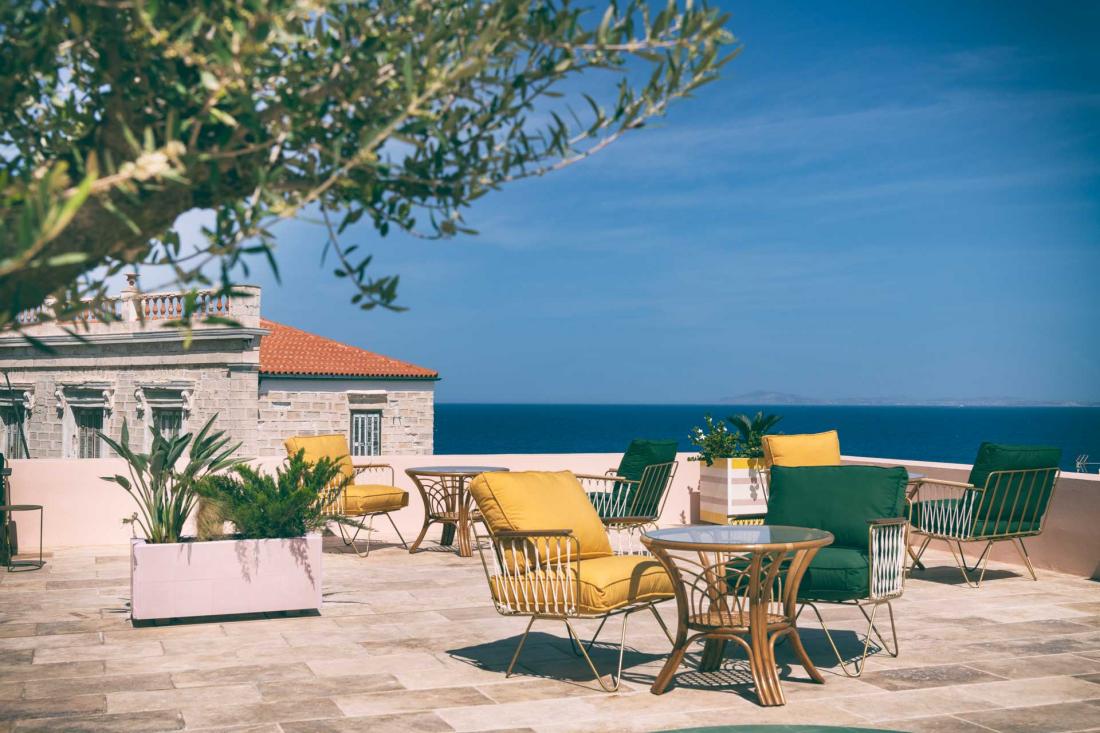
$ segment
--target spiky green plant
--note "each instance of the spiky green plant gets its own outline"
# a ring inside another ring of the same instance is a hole
[[[148,453],[140,453],[130,449],[128,424],[124,420],[119,442],[100,432],[99,436],[114,451],[127,462],[129,478],[123,475],[103,476],[104,480],[119,484],[137,503],[139,511],[123,521],[139,527],[149,543],[173,543],[179,541],[185,522],[195,507],[198,496],[194,490],[196,482],[210,474],[238,464],[242,459],[232,457],[241,444],[230,445],[230,438],[222,431],[213,429],[216,413],[203,426],[197,434],[188,433],[174,437],[166,437],[154,426],[152,430],[152,444]],[[188,461],[180,468],[176,467],[186,451]]]
[[[303,449],[288,458],[284,466],[277,468],[274,475],[260,472],[247,465],[238,465],[228,472],[207,477],[196,484],[196,492],[215,507],[224,519],[233,523],[240,537],[246,539],[261,539],[298,537],[321,528],[331,519],[330,508],[348,482],[347,478],[342,479],[339,461],[323,457],[312,463],[305,459]]]
[[[727,417],[728,422],[732,425],[737,432],[737,441],[742,451],[742,457],[758,458],[763,456],[762,437],[771,432],[777,423],[781,421],[781,416],[769,414],[758,411],[753,417],[743,414],[739,414]]]

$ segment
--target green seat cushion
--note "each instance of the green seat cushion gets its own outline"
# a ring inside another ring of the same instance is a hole
[[[842,601],[862,599],[869,597],[869,561],[867,551],[849,548],[827,546],[818,551],[803,576],[799,589],[798,598],[804,600]]]
[[[851,548],[866,551],[869,540],[869,521],[904,516],[905,489],[908,478],[907,470],[900,467],[889,468],[866,466],[829,466],[791,467],[775,466],[771,469],[769,505],[765,520],[766,524],[799,526],[830,531],[834,536],[834,546]]]
[[[983,519],[1017,523],[1038,522],[1045,513],[1054,487],[1055,471],[1060,465],[1063,451],[1057,447],[1006,445],[986,442],[981,444],[968,480],[974,487],[986,489],[985,495],[977,506],[977,516]],[[1049,474],[1035,474],[1012,477],[990,478],[990,474],[1001,471],[1030,470],[1035,469],[1051,469]]]
[[[958,533],[961,538],[971,537],[978,538],[999,535],[1034,533],[1040,531],[1041,523],[1038,519],[998,520],[992,517],[979,517],[972,515],[969,522],[962,527],[952,529],[952,536]],[[934,530],[936,534],[945,533],[951,526],[941,518],[945,516],[957,516],[959,499],[942,499],[914,502],[912,509],[912,524],[914,528],[923,529],[925,511],[932,512],[941,519],[930,521],[928,529]],[[976,507],[976,502],[970,508]]]

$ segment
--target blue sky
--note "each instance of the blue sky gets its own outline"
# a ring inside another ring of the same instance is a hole
[[[1100,400],[1100,46],[1095,41],[1100,6],[1084,3],[814,3],[730,2],[730,27],[745,47],[719,80],[677,107],[659,124],[630,136],[595,158],[549,177],[517,183],[476,203],[466,220],[480,235],[433,243],[395,235],[381,240],[367,225],[350,231],[348,238],[375,252],[378,273],[401,273],[404,313],[362,312],[349,304],[350,291],[319,264],[322,231],[298,222],[279,229],[280,286],[259,263],[251,278],[265,287],[263,309],[270,318],[440,370],[441,401],[704,403],[754,390],[772,390],[828,398],[1008,396],[1027,399]]]

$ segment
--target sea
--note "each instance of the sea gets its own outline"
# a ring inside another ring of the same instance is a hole
[[[1090,453],[1090,461],[1100,462],[1100,407],[953,407],[931,406],[740,405],[630,405],[437,403],[435,419],[435,452],[439,454],[478,454],[622,452],[632,438],[677,439],[683,452],[692,450],[688,437],[693,426],[701,426],[707,413],[717,419],[739,413],[753,414],[760,410],[782,416],[774,431],[785,433],[817,432],[838,429],[843,453],[847,455],[972,464],[981,441],[1015,444],[1053,445],[1063,448],[1062,470],[1073,470],[1077,456]]]

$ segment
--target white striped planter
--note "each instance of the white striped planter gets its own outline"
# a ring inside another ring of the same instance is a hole
[[[699,489],[700,499],[700,519],[705,522],[725,525],[730,518],[744,515],[763,514],[767,509],[765,494],[765,478],[762,472],[764,465],[763,459],[736,458],[715,459],[713,466],[707,466],[705,462],[698,462],[700,469]]]

